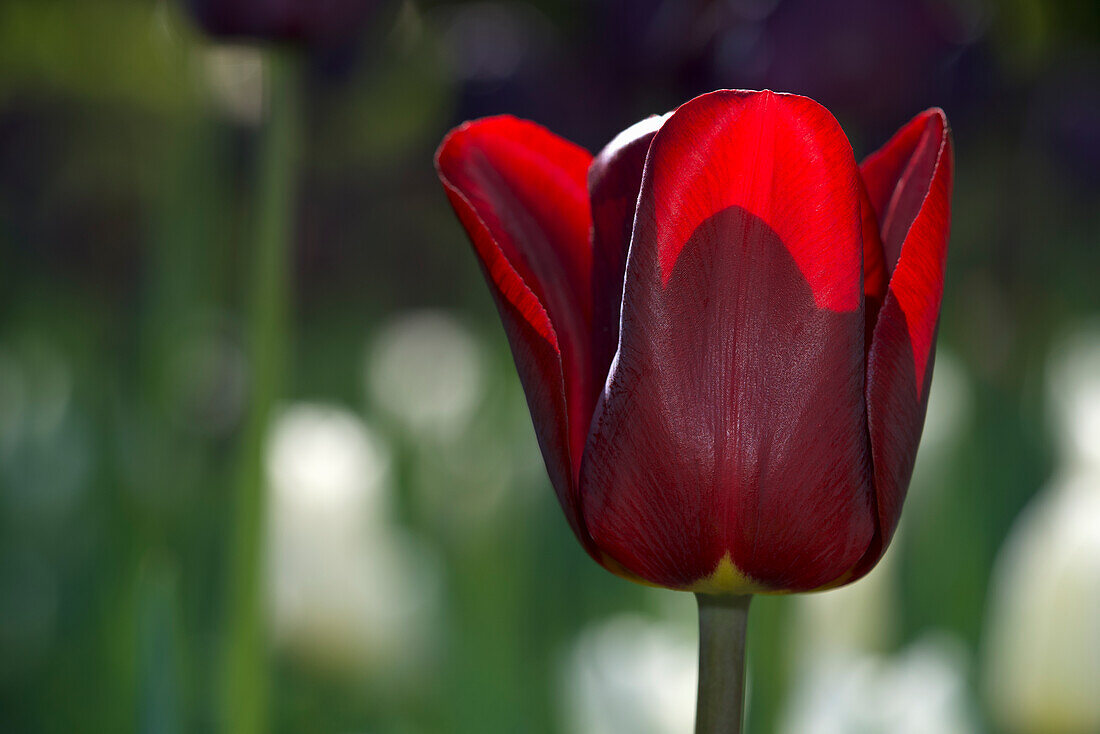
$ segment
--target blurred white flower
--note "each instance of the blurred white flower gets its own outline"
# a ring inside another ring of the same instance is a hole
[[[49,341],[33,337],[10,350],[0,346],[0,477],[4,480],[0,489],[0,501],[14,502],[16,515],[25,522],[32,519],[56,520],[75,510],[88,489],[88,482],[93,460],[90,435],[82,416],[73,401],[73,373],[65,356]]]
[[[921,440],[921,450],[938,451],[951,445],[969,421],[972,407],[971,388],[965,366],[951,351],[940,346],[937,350],[931,387],[929,393],[929,404]]]
[[[269,590],[273,628],[277,642],[316,662],[395,673],[404,665],[415,666],[431,648],[439,586],[438,570],[429,552],[416,539],[389,522],[388,452],[372,430],[355,415],[339,407],[296,403],[277,418],[269,438],[266,463],[269,488]]]
[[[1007,731],[1020,734],[1094,734],[1100,730],[1100,324],[1078,330],[1054,346],[1047,385],[1063,464],[1051,484],[1040,492],[1017,520],[1000,553],[991,582],[989,616],[984,651],[985,688],[993,718]]]
[[[893,543],[877,566],[858,582],[833,590],[817,593],[792,596],[793,616],[790,638],[791,652],[797,660],[832,654],[873,653],[888,649],[897,634],[893,622],[901,615],[898,606],[898,555],[896,551],[900,538],[896,535]]]
[[[51,343],[36,340],[24,345],[16,352],[0,351],[0,436],[7,445],[2,446],[2,450],[12,450],[11,442],[28,442],[48,440],[56,434],[69,411],[73,388],[73,376],[68,363]]]
[[[781,719],[779,731],[786,734],[971,734],[978,731],[976,719],[967,697],[965,647],[961,642],[943,635],[929,635],[915,642],[897,655],[883,656],[834,651],[811,658],[797,674],[790,702]]]
[[[266,460],[268,478],[277,501],[300,514],[313,514],[326,521],[376,524],[385,521],[389,508],[385,506],[390,457],[387,449],[373,431],[356,415],[342,408],[309,403],[299,403],[286,408],[278,418],[271,432]]]
[[[923,510],[933,508],[941,487],[945,485],[941,477],[959,437],[967,428],[972,412],[972,390],[966,366],[949,350],[939,346],[937,351],[926,416],[907,500],[908,511],[903,517],[917,515]]]
[[[984,665],[986,690],[994,719],[1007,731],[1022,734],[1094,734],[1100,730],[1100,474],[1081,472],[1064,478],[1045,490],[1020,516],[1002,550],[992,579]]]
[[[790,639],[795,671],[792,696],[779,728],[785,734],[957,734],[976,732],[975,718],[967,699],[965,645],[944,635],[926,636],[896,655],[884,654],[896,637],[895,620],[901,615],[898,608],[899,556],[896,552],[897,538],[879,564],[862,580],[836,590],[793,597],[794,613]]]
[[[1075,468],[1079,465],[1100,475],[1100,323],[1081,328],[1055,346],[1048,377],[1048,393],[1052,404],[1057,435],[1064,460]]]
[[[263,54],[260,49],[245,45],[216,44],[200,49],[200,66],[202,75],[215,107],[230,119],[243,124],[258,125],[263,119],[265,108],[265,71]]]
[[[450,437],[465,427],[483,395],[483,367],[478,344],[468,330],[447,313],[439,311],[421,311],[400,316],[385,327],[368,349],[365,367],[367,392],[371,399],[412,433],[437,437]]]
[[[561,671],[566,707],[566,730],[578,734],[681,734],[693,728],[697,675],[697,638],[674,626],[632,615],[623,615],[592,626],[581,633],[567,657]]]

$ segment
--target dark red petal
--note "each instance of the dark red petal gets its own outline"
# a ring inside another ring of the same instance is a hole
[[[746,577],[757,588],[800,590],[816,588],[840,577],[860,559],[872,539],[874,524],[864,398],[861,219],[858,175],[849,143],[831,114],[809,99],[789,95],[724,91],[701,96],[677,110],[654,137],[646,164],[627,268],[619,351],[590,435],[581,473],[583,512],[587,527],[602,550],[639,577],[664,586],[744,592],[709,582],[726,556],[736,568],[722,578]]]
[[[576,475],[592,410],[592,378],[588,372],[591,309],[590,282],[591,273],[590,216],[586,177],[591,156],[584,150],[534,124],[509,117],[495,117],[464,124],[447,135],[436,155],[436,166],[450,200],[472,242],[500,312],[532,414],[533,421],[550,477],[573,529],[589,551],[594,552],[579,515]]]
[[[620,310],[627,256],[646,156],[653,136],[667,117],[650,116],[617,135],[594,159],[589,169],[588,180],[593,221],[593,343],[592,348],[593,372],[606,378],[618,344]]]
[[[919,116],[862,165],[872,200],[887,201],[884,240],[904,231],[902,243],[894,245],[884,242],[889,265],[891,248],[896,247],[898,254],[871,344],[867,368],[868,421],[875,471],[875,482],[881,538],[859,570],[868,571],[890,541],[898,521],[911,474],[927,406],[927,389],[931,379],[935,340],[942,297],[949,228],[953,165],[952,143],[945,115],[937,108]],[[898,174],[894,193],[888,196],[890,171]]]

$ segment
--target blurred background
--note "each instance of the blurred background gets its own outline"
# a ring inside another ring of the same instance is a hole
[[[689,732],[693,720],[696,629],[692,597],[628,584],[596,566],[570,534],[546,477],[521,390],[487,287],[431,167],[433,150],[449,128],[466,119],[504,111],[535,120],[595,152],[625,126],[717,87],[765,87],[810,95],[835,112],[861,158],[924,107],[942,105],[953,126],[958,156],[950,260],[928,423],[899,536],[880,567],[860,585],[822,595],[756,599],[750,621],[750,733],[1095,734],[1100,728],[1100,3],[1067,0],[534,0],[530,2],[372,2],[315,3],[316,18],[248,27],[248,13],[294,2],[237,2],[245,18],[219,16],[216,3],[151,0],[2,0],[0,8],[0,731],[218,732],[227,689],[223,660],[234,600],[234,526],[252,383],[265,367],[249,350],[249,296],[272,63],[268,48],[237,37],[245,33],[289,39],[301,49],[299,168],[291,202],[291,273],[277,337],[285,346],[276,401],[257,432],[262,582],[257,611],[267,730],[275,732],[561,732],[593,734]]]

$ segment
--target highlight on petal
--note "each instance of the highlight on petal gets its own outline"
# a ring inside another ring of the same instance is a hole
[[[950,218],[953,160],[950,132],[943,111],[936,109],[921,114],[901,130],[889,143],[863,163],[862,173],[883,227],[883,245],[890,277],[888,290],[876,324],[867,363],[868,426],[873,454],[880,537],[855,577],[871,567],[887,546],[895,530],[911,475],[927,406],[927,392],[932,373],[935,340],[943,291]]]
[[[653,177],[653,215],[661,226],[659,246],[662,276],[666,283],[682,248],[699,226],[715,214],[736,205],[773,229],[785,245],[811,288],[817,306],[837,311],[856,311],[861,304],[859,182],[851,147],[839,124],[824,107],[805,97],[769,92],[719,91],[698,97],[679,108],[663,129],[674,126],[666,137],[677,139],[651,151],[646,169],[665,169],[669,175]]]
[[[591,223],[586,178],[591,157],[586,151],[532,123],[505,116],[466,123],[447,135],[436,155],[436,166],[450,201],[470,237],[499,310],[526,395],[540,445],[553,484],[572,527],[591,554],[596,554],[580,518],[575,478],[597,388],[593,388],[587,368],[591,306],[590,286],[591,254],[589,235]]]
[[[807,98],[769,93],[715,92],[686,103],[665,122],[650,144],[627,263],[619,350],[593,423],[581,470],[583,512],[588,529],[603,551],[642,579],[664,586],[714,592],[815,589],[842,576],[863,556],[875,530],[863,393],[864,345],[861,215],[858,174],[849,143],[830,114]]]
[[[646,118],[621,132],[594,158],[587,175],[593,221],[592,241],[593,247],[593,346],[592,350],[593,372],[606,377],[618,345],[620,313],[626,262],[645,162],[651,140],[669,115]]]

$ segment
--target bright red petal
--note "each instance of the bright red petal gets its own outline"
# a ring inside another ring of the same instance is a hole
[[[591,156],[586,151],[534,124],[505,116],[467,123],[447,135],[436,155],[436,166],[450,200],[473,243],[504,323],[551,479],[573,528],[590,552],[595,552],[580,520],[576,475],[598,388],[589,372],[591,307],[591,247],[589,241],[591,223],[586,178]]]
[[[905,126],[888,144],[864,161],[861,171],[880,218],[888,269],[892,273],[873,336],[867,367],[867,400],[881,538],[865,565],[868,569],[889,543],[897,524],[912,471],[927,406],[927,389],[931,379],[935,340],[942,297],[949,228],[953,165],[952,143],[946,118],[940,109],[927,111]]]
[[[641,121],[619,134],[594,159],[589,169],[588,178],[593,221],[593,371],[606,378],[618,344],[620,312],[626,263],[645,161],[651,140],[666,117],[654,116]]]
[[[849,143],[831,114],[812,101],[798,96],[726,91],[701,96],[678,109],[654,137],[646,164],[627,269],[619,351],[590,436],[580,475],[585,522],[600,547],[628,570],[656,584],[689,588],[715,572],[723,556],[763,588],[807,590],[838,579],[862,557],[872,538],[874,523],[864,400],[863,278],[859,178]]]
[[[817,306],[837,311],[854,311],[860,307],[860,270],[852,267],[854,255],[849,247],[837,246],[838,238],[852,234],[847,227],[838,231],[832,218],[858,195],[859,182],[844,169],[852,155],[850,145],[830,112],[808,98],[770,93],[722,91],[700,97],[677,110],[678,124],[695,135],[664,146],[661,157],[651,158],[653,166],[678,166],[669,176],[654,176],[655,217],[661,224],[659,247],[663,277],[667,280],[680,251],[698,227],[712,215],[735,205],[770,225],[782,239],[811,288]],[[712,124],[718,107],[728,103],[736,109],[723,124]],[[682,181],[693,181],[690,199],[683,198]],[[842,169],[845,175],[832,175]]]
[[[922,113],[908,123],[883,147],[866,158],[860,165],[860,172],[877,216],[885,257],[887,273],[891,275],[896,267],[902,246],[910,227],[922,206],[939,157],[947,125],[943,111],[937,108]]]

